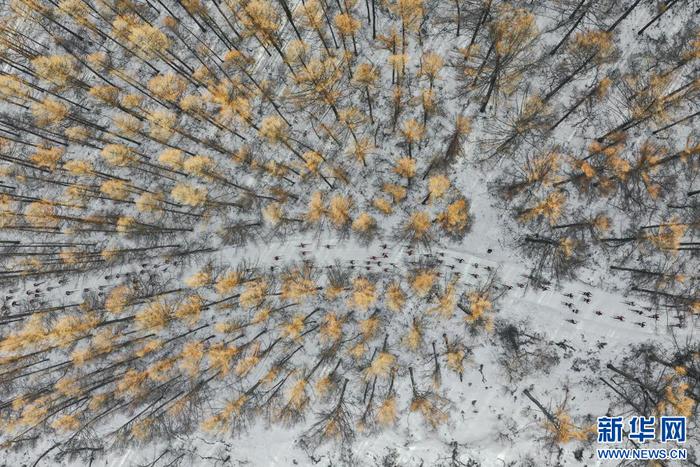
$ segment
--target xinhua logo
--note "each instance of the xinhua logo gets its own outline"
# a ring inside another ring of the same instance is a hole
[[[602,449],[597,449],[598,459],[687,459],[687,453],[685,449],[650,449],[638,447],[650,441],[658,440],[662,443],[686,443],[686,417],[678,416],[663,416],[658,419],[654,416],[650,417],[637,416],[631,417],[626,424],[622,416],[615,417],[597,417],[597,443],[608,444],[622,443],[625,437],[635,443],[636,449],[628,449],[614,448],[610,446]]]
[[[628,424],[629,430],[625,431],[625,425],[622,417],[598,417],[597,421],[598,443],[621,443],[626,433],[628,439],[641,443],[657,439],[656,426],[656,417],[631,417]],[[686,440],[686,417],[680,416],[662,416],[659,421],[660,431],[659,441],[663,443],[671,442],[684,443]]]

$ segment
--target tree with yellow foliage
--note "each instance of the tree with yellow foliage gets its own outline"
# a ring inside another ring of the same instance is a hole
[[[237,11],[237,17],[244,27],[244,34],[255,37],[258,42],[264,46],[271,46],[276,50],[283,61],[288,67],[293,75],[294,71],[287,60],[282,48],[282,43],[279,37],[279,31],[281,27],[280,15],[268,0],[255,0],[240,6]]]
[[[574,222],[563,224],[551,225],[552,230],[559,229],[566,229],[571,231],[575,231],[579,229],[586,229],[590,233],[591,237],[596,238],[608,232],[611,228],[611,221],[610,217],[602,213],[599,213],[589,218]]]
[[[356,67],[353,74],[353,84],[354,84],[364,90],[367,101],[370,120],[374,126],[375,122],[373,111],[373,103],[372,94],[377,85],[379,78],[379,72],[378,68],[370,63],[359,63]]]
[[[553,226],[563,214],[563,209],[567,200],[564,192],[556,190],[550,193],[542,200],[530,207],[520,210],[518,214],[518,219],[522,222],[532,222],[541,219],[545,219]]]
[[[428,193],[423,200],[421,204],[425,205],[431,200],[436,200],[442,198],[447,192],[451,185],[451,183],[448,177],[444,175],[436,175],[428,178]]]
[[[321,2],[321,0],[310,0],[303,3],[300,9],[296,10],[297,14],[301,21],[302,26],[312,29],[317,35],[327,54],[331,56],[331,51],[324,30],[325,28],[324,19],[328,20],[327,9]],[[335,40],[335,36],[332,28],[329,28],[333,40],[336,47]]]
[[[352,200],[350,197],[340,195],[336,195],[330,199],[326,213],[327,217],[335,228],[341,230],[348,227],[351,223],[350,211],[353,205]]]
[[[364,242],[369,243],[375,238],[378,230],[378,225],[376,219],[367,212],[361,212],[354,219],[351,226],[354,233]]]
[[[407,37],[410,32],[416,32],[420,35],[420,23],[423,17],[424,11],[424,4],[423,0],[397,0],[389,4],[389,9],[401,20],[401,38],[402,54],[406,54],[408,47]]]
[[[584,441],[588,440],[594,436],[595,430],[594,426],[580,427],[576,426],[571,417],[567,411],[568,399],[568,388],[563,402],[557,408],[554,412],[547,409],[536,399],[527,388],[523,392],[539,409],[545,417],[544,427],[549,434],[552,443],[557,444],[564,444],[573,441]]]
[[[425,269],[420,269],[414,272],[411,282],[411,287],[416,294],[420,297],[427,297],[433,289],[436,284],[438,276],[437,271],[431,268],[427,268]]]
[[[353,46],[354,55],[357,56],[358,52],[355,37],[356,32],[360,29],[360,22],[348,12],[340,13],[335,16],[334,21],[340,35],[343,46],[347,54],[349,53],[347,49],[346,40],[347,36],[351,38]],[[349,70],[350,66],[348,66]]]
[[[366,310],[376,302],[376,287],[368,278],[362,277],[358,277],[353,280],[353,291],[352,298],[350,303],[359,310]]]
[[[449,417],[448,411],[449,401],[433,391],[428,390],[424,391],[419,390],[415,381],[413,367],[409,367],[409,373],[411,381],[412,393],[412,398],[409,408],[410,412],[414,412],[420,414],[423,420],[430,428],[435,429],[439,426],[448,421]]]
[[[446,208],[438,214],[435,220],[441,227],[448,236],[458,239],[463,238],[468,232],[472,224],[472,219],[469,212],[469,203],[465,198],[461,197],[448,204]]]
[[[432,90],[436,79],[438,79],[440,72],[444,65],[444,60],[440,55],[434,52],[427,52],[422,55],[420,63],[419,75],[428,79],[430,89]]]
[[[463,153],[463,148],[465,144],[465,140],[471,131],[471,119],[462,115],[456,115],[454,123],[454,127],[448,139],[448,143],[445,151],[440,153],[432,158],[426,170],[423,175],[424,180],[431,174],[433,170],[441,170],[446,171]]]
[[[291,144],[291,140],[289,135],[287,126],[281,118],[274,116],[269,116],[264,118],[260,125],[259,134],[271,143],[280,144],[287,148],[295,156],[307,166],[310,162],[296,149]],[[319,171],[319,174],[332,190],[333,186]],[[317,151],[313,153],[320,155]]]
[[[523,57],[523,53],[537,36],[538,32],[534,15],[526,10],[517,8],[508,3],[503,3],[493,10],[494,20],[488,23],[488,35],[489,49],[493,54],[487,53],[480,66],[480,70],[491,70],[486,82],[481,85],[486,87],[485,94],[480,107],[480,112],[485,112],[493,94],[506,80],[519,79],[516,75],[519,67],[524,66],[520,62]]]
[[[535,263],[533,270],[533,279],[537,282],[544,280],[549,273],[554,277],[558,279],[573,277],[578,268],[582,267],[590,259],[586,252],[590,245],[585,241],[557,233],[554,237],[535,236],[525,236],[522,243],[524,252],[532,257]]]
[[[317,446],[323,442],[334,439],[342,443],[349,443],[354,437],[354,431],[352,428],[352,423],[346,400],[346,391],[349,380],[347,378],[342,382],[342,387],[334,405],[328,410],[324,411],[319,414],[318,419],[306,433],[304,438],[312,445]]]
[[[413,145],[421,142],[425,136],[425,128],[420,123],[413,119],[409,119],[403,123],[401,129],[401,133],[406,143],[408,150],[408,157],[411,158],[413,157]]]
[[[646,343],[632,346],[627,353],[619,357],[619,363],[610,363],[605,366],[615,377],[605,384],[612,390],[613,403],[617,407],[634,410],[645,416],[683,416],[692,418],[697,406],[697,400],[693,396],[691,387],[697,379],[700,360],[697,345],[693,343],[687,343],[671,348],[650,343]],[[688,430],[688,437],[697,437]]]
[[[407,238],[411,244],[420,243],[426,246],[430,244],[434,239],[432,226],[432,222],[428,213],[424,211],[417,211],[409,215],[409,216],[403,227],[403,232],[404,238]]]

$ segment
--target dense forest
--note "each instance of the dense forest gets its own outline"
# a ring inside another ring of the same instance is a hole
[[[696,3],[682,1],[502,0],[1,0],[0,33],[0,441],[9,465],[99,465],[135,446],[155,448],[129,465],[234,465],[237,439],[261,426],[282,426],[309,457],[300,463],[331,465],[415,465],[390,459],[358,460],[361,440],[420,424],[422,437],[456,437],[455,418],[474,407],[477,397],[497,390],[524,414],[487,441],[498,447],[530,441],[530,454],[516,450],[504,459],[464,452],[470,447],[451,440],[429,465],[585,465],[581,452],[595,443],[595,417],[608,414],[688,416],[689,461],[698,466],[700,377],[698,252],[700,248],[699,13]],[[596,337],[608,337],[581,382],[570,382],[572,355],[590,356]],[[204,457],[194,446],[199,435],[228,443],[231,450]],[[605,407],[591,409],[571,395],[596,390]],[[564,338],[542,323],[557,320],[572,335]],[[572,336],[586,343],[574,350]],[[470,396],[454,397],[467,386]],[[189,445],[172,447],[185,436]]]

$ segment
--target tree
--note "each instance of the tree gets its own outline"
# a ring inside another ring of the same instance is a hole
[[[379,76],[379,71],[376,67],[369,63],[361,63],[357,65],[353,74],[353,83],[364,89],[367,101],[370,119],[373,126],[375,122],[373,113],[372,94],[372,90],[376,87]]]
[[[502,4],[497,9],[495,19],[489,23],[489,49],[483,60],[484,65],[489,63],[491,71],[487,81],[485,95],[480,107],[480,112],[484,113],[493,94],[499,88],[503,81],[513,79],[511,73],[515,74],[517,69],[522,66],[519,62],[522,54],[537,36],[538,31],[533,14],[525,10],[515,8],[507,4]],[[486,67],[480,66],[482,70]]]

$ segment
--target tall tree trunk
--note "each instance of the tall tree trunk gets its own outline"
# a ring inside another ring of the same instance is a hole
[[[553,56],[557,51],[568,39],[573,32],[578,26],[581,21],[583,20],[587,13],[587,10],[585,10],[578,19],[573,25],[567,32],[564,36],[550,52],[548,55]],[[581,4],[584,2],[582,0]]]
[[[286,16],[296,35],[300,42],[301,40],[302,42],[302,38],[294,22],[291,10],[290,10],[286,0],[278,0],[282,7]]]
[[[481,17],[474,31],[469,44],[470,46],[474,44],[481,27],[485,22],[490,12],[492,0],[489,0]]]
[[[489,101],[491,97],[496,84],[498,74],[500,71],[500,55],[496,53],[496,61],[494,69],[492,73],[487,92],[487,94],[480,108],[481,113],[485,112]]]
[[[692,114],[682,118],[663,127],[659,129],[654,131],[652,134],[656,135],[658,133],[673,127],[674,126],[683,122],[691,119],[699,115],[700,115],[700,111],[699,111]]]
[[[455,0],[455,2],[457,13],[457,20],[456,18],[457,26],[456,37],[460,37],[461,25],[461,13],[460,0]]]
[[[615,21],[606,31],[607,32],[612,32],[619,24],[621,22],[636,8],[641,1],[642,0],[635,0],[635,2],[624,12],[622,16]]]
[[[529,391],[530,390],[526,389],[522,391],[540,410],[546,417],[550,422],[556,426],[558,426],[558,421],[551,412],[544,407]]]
[[[672,7],[679,0],[671,0],[666,4],[664,5],[662,11],[655,16],[637,32],[638,36],[644,33],[644,31],[654,23]]]

